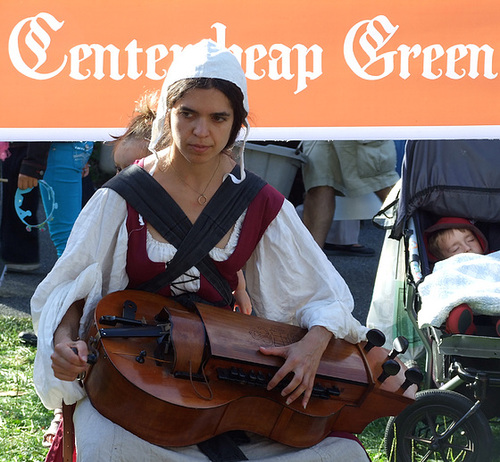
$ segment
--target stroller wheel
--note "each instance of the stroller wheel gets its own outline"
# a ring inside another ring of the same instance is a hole
[[[468,411],[473,406],[473,402],[464,396],[452,391],[432,389],[418,392],[416,396],[416,401],[397,416],[389,419],[385,432],[385,448],[389,462],[415,462],[424,461],[431,462],[435,461],[452,462],[489,462],[493,438],[489,423],[480,409],[463,422],[450,434],[442,438],[446,431]]]

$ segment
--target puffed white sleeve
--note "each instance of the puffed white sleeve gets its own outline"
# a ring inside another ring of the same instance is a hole
[[[278,321],[301,326],[308,329],[316,325],[323,326],[333,333],[336,338],[342,338],[354,343],[364,340],[367,328],[352,316],[354,301],[346,283],[322,251],[300,219],[291,203],[285,200],[284,204],[276,217],[268,227],[245,267],[245,276],[254,311],[259,316]]]
[[[53,374],[50,357],[53,351],[53,335],[67,310],[72,303],[81,299],[85,300],[84,312],[80,325],[80,336],[82,336],[93,318],[93,312],[99,300],[108,293],[125,288],[128,282],[126,271],[127,238],[126,219],[126,203],[118,194],[106,187],[97,191],[89,201],[76,220],[65,250],[50,272],[37,288],[31,300],[31,310],[34,328],[38,338],[37,351],[34,368],[34,381],[37,392],[45,406],[49,408],[60,408],[62,399],[69,405],[83,397],[85,393],[83,389],[78,383],[58,380]]]

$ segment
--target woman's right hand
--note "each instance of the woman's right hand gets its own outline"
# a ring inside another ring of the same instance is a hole
[[[63,317],[53,336],[54,351],[51,357],[54,374],[56,378],[66,381],[73,381],[77,379],[80,374],[86,371],[89,367],[87,363],[88,349],[87,344],[83,341],[78,339],[78,332],[85,302],[82,298],[72,303]]]
[[[52,362],[52,367],[55,377],[61,380],[68,381],[75,381],[81,373],[86,372],[89,366],[87,362],[88,350],[87,344],[81,340],[74,341],[70,339],[57,343],[51,356]]]

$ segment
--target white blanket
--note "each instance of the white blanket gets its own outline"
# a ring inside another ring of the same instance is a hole
[[[436,264],[433,273],[427,276],[418,288],[422,301],[422,306],[418,316],[418,323],[421,328],[429,325],[439,327],[445,322],[451,310],[462,303],[467,303],[475,314],[486,315],[500,315],[500,251],[486,255],[471,254],[467,253],[456,255]]]

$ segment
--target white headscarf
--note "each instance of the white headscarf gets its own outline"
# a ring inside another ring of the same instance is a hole
[[[213,40],[205,39],[194,45],[187,45],[179,55],[175,57],[168,71],[167,76],[163,84],[158,105],[157,114],[152,126],[152,131],[149,149],[152,153],[157,154],[156,147],[165,132],[165,121],[167,114],[167,100],[169,87],[175,82],[190,78],[215,78],[225,80],[233,83],[240,88],[244,98],[243,103],[245,110],[249,113],[246,78],[243,70],[238,60],[229,50],[219,47]],[[245,134],[240,153],[240,180],[230,173],[230,176],[235,183],[241,183],[245,178],[243,153],[249,130],[248,123],[245,119]]]

